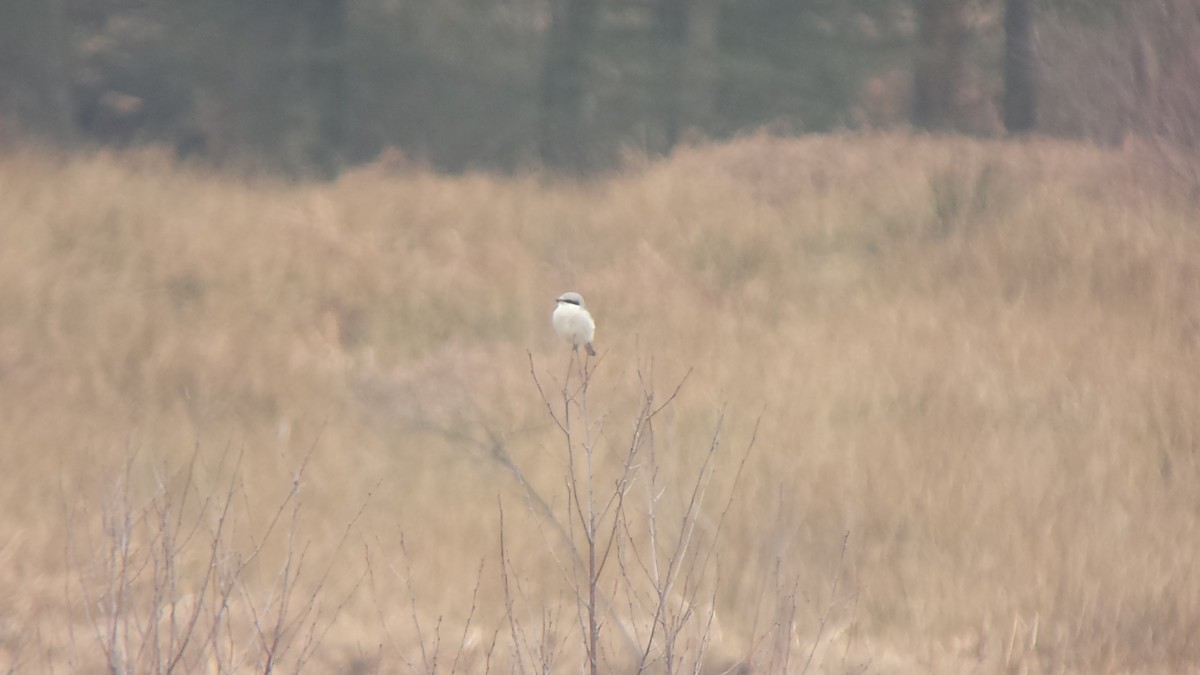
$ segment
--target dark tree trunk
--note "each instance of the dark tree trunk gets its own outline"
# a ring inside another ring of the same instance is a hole
[[[681,81],[686,59],[685,50],[690,0],[659,0],[657,6],[657,36],[662,55],[658,70],[659,76],[653,83],[655,91],[651,93],[651,101],[657,101],[661,112],[662,130],[661,147],[651,147],[664,154],[677,144],[685,123],[682,96],[683,87]]]
[[[1029,0],[1005,0],[1005,82],[1004,121],[1006,130],[1012,135],[1033,130],[1036,123],[1036,70],[1033,51],[1032,30],[1032,9]]]
[[[74,137],[74,116],[71,103],[71,46],[62,0],[2,0],[0,4],[0,120],[15,121],[20,130],[60,143],[69,143]]]
[[[313,159],[314,165],[323,176],[331,176],[337,173],[344,161],[346,94],[346,0],[318,0],[313,14],[313,57],[309,64],[309,81],[317,114],[317,136],[319,140]]]
[[[552,8],[552,16],[541,86],[541,122],[539,145],[542,161],[550,168],[583,171],[588,169],[592,161],[588,113],[589,75],[589,57],[599,17],[599,0],[554,0]]]
[[[951,130],[957,128],[960,121],[957,100],[961,84],[963,51],[966,35],[962,12],[961,0],[922,0],[919,13],[919,41],[914,67],[914,83],[912,121],[915,127],[930,130]]]
[[[720,7],[719,0],[660,0],[658,8],[659,37],[666,49],[659,88],[663,114],[664,151],[668,151],[678,143],[684,131],[692,126],[705,129],[710,126],[714,111],[716,77],[715,66]]]
[[[287,126],[282,140],[285,167],[290,173],[328,178],[336,176],[343,160],[345,85],[345,0],[302,0],[294,5],[290,39],[291,55],[287,80],[288,95],[284,117]]]

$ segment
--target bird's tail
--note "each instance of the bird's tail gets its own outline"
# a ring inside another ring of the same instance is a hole
[[[589,356],[595,356],[596,353],[591,343],[589,341],[585,346],[587,352]]]

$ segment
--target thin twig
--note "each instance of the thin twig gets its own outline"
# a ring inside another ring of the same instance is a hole
[[[819,622],[818,631],[807,659],[801,673],[807,673],[819,645],[829,617],[837,601],[837,593],[841,577],[841,573],[850,532],[848,530],[844,535],[832,588],[830,602],[822,616]]]
[[[518,672],[524,674],[526,670],[522,653],[521,644],[518,634],[518,626],[516,620],[509,583],[508,562],[505,539],[504,514],[502,501],[498,498],[500,555],[502,584],[504,591],[505,607],[511,635],[514,653],[517,661]]]

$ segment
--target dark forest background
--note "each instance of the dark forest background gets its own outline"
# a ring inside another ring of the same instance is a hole
[[[720,138],[764,126],[786,133],[899,127],[989,135],[1030,132],[1116,144],[1132,134],[1168,140],[1172,147],[1193,150],[1200,144],[1200,0],[486,0],[4,0],[0,5],[0,140],[35,135],[63,146],[162,144],[181,156],[213,164],[325,177],[380,156],[442,170],[547,168],[584,172],[614,165],[626,148],[657,155],[692,137]]]

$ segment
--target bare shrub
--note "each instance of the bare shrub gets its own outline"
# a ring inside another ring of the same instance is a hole
[[[1150,0],[1126,5],[1110,17],[1101,12],[1090,20],[1049,15],[1043,23],[1038,48],[1045,62],[1044,103],[1041,116],[1043,130],[1056,135],[1080,136],[1108,144],[1131,143],[1156,170],[1156,183],[1172,181],[1183,186],[1191,198],[1200,197],[1200,3],[1195,0]]]
[[[251,505],[241,471],[243,452],[227,467],[227,452],[213,467],[205,463],[198,449],[179,471],[153,471],[151,493],[144,497],[135,470],[136,453],[127,459],[101,510],[98,540],[87,524],[73,515],[68,544],[69,563],[76,568],[76,583],[70,601],[86,617],[87,625],[109,673],[246,672],[300,672],[315,654],[323,637],[359,583],[328,610],[321,606],[337,552],[341,550],[362,510],[348,524],[331,558],[314,573],[302,529],[303,507],[301,496],[308,457],[291,476],[291,487],[259,533],[249,526]],[[227,476],[218,487],[206,490],[198,476]],[[264,584],[254,582],[260,573],[271,580]]]
[[[545,392],[530,355],[530,371],[548,415],[560,433],[567,459],[565,481],[567,508],[555,514],[507,455],[500,458],[524,487],[529,500],[560,535],[567,555],[554,554],[564,578],[576,596],[578,635],[589,673],[607,671],[619,664],[634,672],[701,672],[713,633],[719,629],[714,603],[718,582],[716,548],[719,534],[754,440],[746,445],[723,510],[711,512],[708,498],[721,442],[721,417],[688,488],[676,495],[677,485],[666,483],[655,428],[656,419],[674,403],[687,378],[686,374],[666,399],[659,399],[645,371],[639,365],[640,403],[626,440],[615,455],[598,452],[599,436],[588,403],[589,387],[597,364],[573,355],[554,400]],[[502,548],[507,614],[519,668],[524,669],[528,631],[513,608],[514,593],[509,583],[509,553]],[[643,485],[641,507],[631,503],[634,486]],[[671,512],[662,507],[665,495],[683,506]],[[602,640],[605,629],[618,635],[616,642]],[[539,668],[544,672],[551,664],[542,657]],[[614,466],[601,468],[606,457]]]
[[[1200,199],[1200,3],[1195,0],[1156,0],[1149,2],[1135,3],[1129,10],[1134,33],[1131,58],[1133,62],[1138,103],[1136,111],[1137,130],[1148,140],[1159,165],[1184,186],[1190,199]]]

